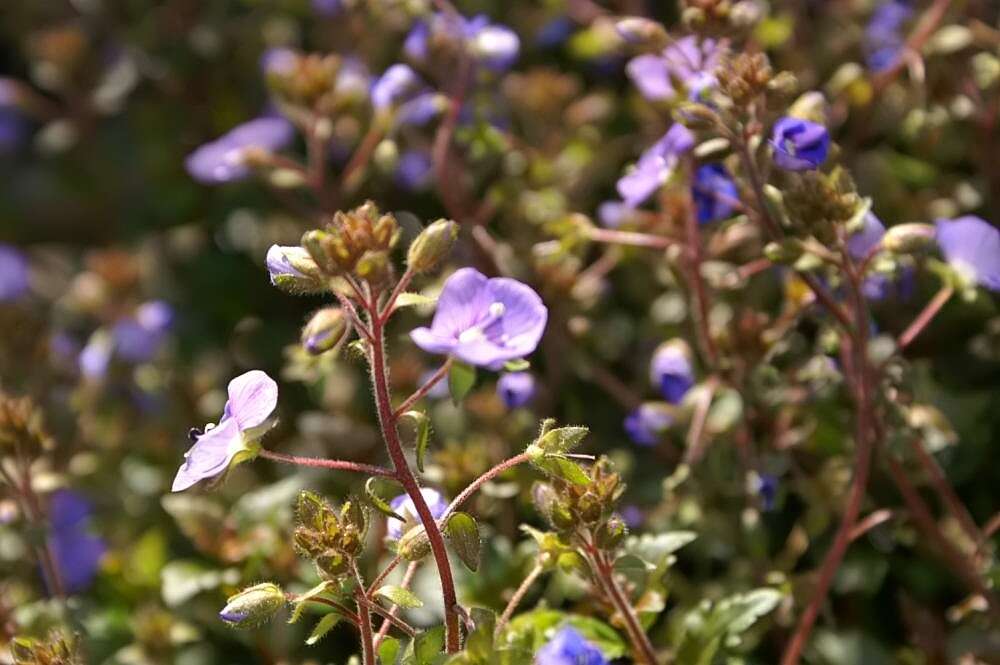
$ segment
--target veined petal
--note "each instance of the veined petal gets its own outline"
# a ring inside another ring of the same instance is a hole
[[[462,268],[453,273],[446,281],[439,298],[437,308],[430,328],[436,336],[443,339],[457,339],[460,334],[480,322],[487,312],[490,304],[489,295],[486,290],[487,278],[473,268]]]
[[[226,407],[226,415],[235,419],[241,432],[262,425],[274,410],[277,404],[278,388],[276,382],[264,372],[259,370],[251,370],[231,380],[228,386],[228,394],[229,398]]]

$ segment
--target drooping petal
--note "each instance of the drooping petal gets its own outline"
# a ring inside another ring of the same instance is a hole
[[[452,352],[457,344],[457,340],[452,337],[442,337],[435,334],[430,327],[421,327],[413,330],[410,334],[411,338],[416,345],[428,353],[437,354],[448,354]]]
[[[673,97],[675,92],[669,78],[669,70],[665,59],[656,55],[641,55],[630,60],[626,67],[626,73],[645,98],[654,101],[669,99]]]
[[[241,432],[262,425],[274,410],[277,404],[278,388],[276,382],[264,372],[259,370],[251,370],[231,380],[228,386],[228,401],[226,407],[226,415],[235,419]]]
[[[947,261],[959,272],[964,274],[973,281],[993,291],[1000,291],[1000,230],[977,216],[964,216],[953,220],[940,220],[936,221],[937,241]]]
[[[179,469],[173,482],[171,491],[176,492],[185,490],[202,480],[213,478],[224,472],[233,458],[242,446],[242,437],[239,426],[234,418],[223,418],[219,425],[200,436],[185,455],[185,461]]]

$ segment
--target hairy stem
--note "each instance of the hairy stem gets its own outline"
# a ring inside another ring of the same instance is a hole
[[[498,637],[513,615],[519,605],[530,588],[541,574],[543,570],[542,566],[536,563],[530,572],[522,581],[505,607],[495,626],[494,638]]]
[[[393,421],[397,420],[413,406],[418,401],[434,388],[440,381],[446,377],[453,363],[453,359],[450,355],[443,365],[421,386],[400,405],[393,413]]]
[[[604,589],[608,597],[623,620],[633,648],[635,661],[641,665],[656,665],[657,661],[656,652],[644,630],[630,602],[619,585],[614,575],[613,567],[606,559],[603,552],[592,547],[591,556],[591,567],[596,577]]]
[[[392,470],[382,467],[344,460],[339,460],[298,456],[274,452],[263,448],[259,453],[259,457],[282,463],[300,466],[349,471],[366,475],[370,475],[394,479],[396,475]]]
[[[405,589],[409,587],[419,565],[419,562],[411,562],[407,568],[403,578],[399,586]],[[375,638],[374,647],[377,650],[387,635],[391,624],[387,617],[386,617]],[[388,610],[389,614],[395,616],[399,610],[398,605]]]
[[[457,652],[460,647],[460,637],[458,616],[456,611],[457,601],[454,581],[442,533],[420,491],[420,487],[407,462],[393,417],[389,387],[389,382],[385,364],[384,324],[377,315],[376,307],[373,302],[371,309],[372,338],[371,353],[371,371],[379,422],[387,449],[394,466],[396,478],[403,487],[413,504],[419,518],[425,529],[437,567],[441,583],[445,617],[446,639],[446,652],[451,653]]]
[[[950,286],[944,286],[928,303],[913,321],[900,336],[897,342],[897,346],[901,350],[908,346],[930,323],[952,296],[954,292],[954,288]]]

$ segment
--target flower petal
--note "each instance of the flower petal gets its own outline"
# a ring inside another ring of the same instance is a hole
[[[936,224],[938,244],[949,263],[961,272],[968,273],[970,277],[983,286],[994,291],[1000,291],[1000,230],[977,216],[964,216],[953,220],[938,220]]]
[[[185,461],[178,470],[172,485],[172,492],[182,491],[205,479],[212,478],[224,472],[239,449],[234,443],[241,441],[241,435],[238,423],[232,418],[224,418],[217,427],[210,430],[200,437],[185,455]]]
[[[277,404],[278,388],[277,383],[264,372],[259,370],[251,370],[231,380],[228,386],[228,394],[229,398],[226,407],[226,415],[235,419],[241,432],[262,425],[274,410]]]
[[[455,339],[441,337],[435,334],[430,328],[425,327],[421,327],[411,331],[410,336],[414,343],[423,350],[429,353],[436,354],[448,354],[452,352],[457,342]]]
[[[488,339],[501,344],[516,354],[512,358],[522,357],[533,352],[539,343],[547,322],[547,309],[538,294],[527,285],[509,278],[495,278],[488,281],[488,289],[491,303],[498,302],[504,305],[503,314],[496,323],[486,328],[485,333]]]
[[[436,336],[443,339],[457,339],[459,335],[479,322],[487,312],[491,301],[486,290],[487,277],[472,268],[463,268],[456,271],[445,281],[432,322],[431,329]]]

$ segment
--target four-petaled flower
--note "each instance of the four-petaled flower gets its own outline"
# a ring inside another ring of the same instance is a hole
[[[972,283],[981,285],[992,291],[1000,291],[1000,230],[977,216],[965,216],[952,220],[940,220],[936,221],[937,241],[948,263],[960,274]]]
[[[404,494],[396,497],[389,503],[393,511],[405,518],[405,523],[390,517],[387,521],[387,537],[391,540],[397,540],[401,538],[406,528],[420,522],[416,509],[412,500],[408,495]],[[431,488],[424,487],[420,491],[432,515],[436,519],[442,517],[448,506],[448,502],[441,493]]]
[[[696,36],[688,36],[673,42],[659,55],[641,55],[632,59],[626,67],[626,73],[644,97],[652,101],[667,100],[674,98],[677,93],[674,87],[674,82],[681,82],[687,90],[690,98],[695,99],[704,91],[715,86],[717,82],[714,74],[725,46],[711,39],[700,41]]]
[[[826,160],[829,149],[830,139],[828,131],[823,125],[803,119],[786,116],[776,122],[773,129],[771,141],[774,163],[780,168],[791,171],[815,170]]]
[[[567,625],[559,630],[550,641],[538,650],[535,659],[535,665],[607,665],[608,661],[598,647],[585,639],[575,628]]]
[[[698,223],[705,223],[730,217],[739,205],[739,192],[735,183],[723,165],[714,163],[701,166],[695,173],[692,189],[692,194],[696,207]]]
[[[292,141],[295,131],[289,121],[281,117],[260,117],[237,126],[222,136],[198,148],[188,156],[185,163],[188,171],[193,178],[205,184],[220,184],[244,179],[250,175],[250,169],[245,162],[245,156],[248,150],[259,149],[271,152],[284,148]]]
[[[228,397],[222,418],[218,424],[202,433],[195,433],[195,443],[185,455],[185,461],[179,469],[172,486],[174,492],[185,490],[201,480],[213,478],[225,472],[237,456],[254,454],[257,440],[268,427],[268,419],[277,404],[278,386],[264,371],[252,370],[232,379],[228,386]]]
[[[634,169],[617,181],[617,190],[628,207],[634,208],[640,205],[656,192],[670,177],[677,165],[680,156],[690,150],[694,144],[694,136],[687,128],[679,124],[674,124],[663,137],[641,155]]]
[[[530,372],[506,372],[499,378],[496,388],[496,392],[508,409],[514,409],[528,404],[534,397],[536,390],[535,378]]]
[[[452,274],[445,282],[431,326],[414,329],[409,335],[418,346],[429,353],[452,355],[463,362],[497,371],[508,361],[525,357],[534,351],[542,336],[547,320],[547,309],[536,292],[521,282],[508,278],[488,278],[472,268],[463,268]]]

